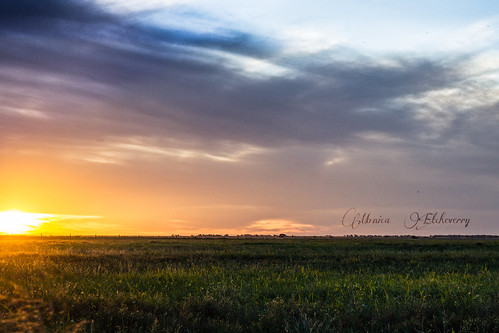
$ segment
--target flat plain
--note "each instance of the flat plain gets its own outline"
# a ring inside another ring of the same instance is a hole
[[[73,237],[22,237],[2,236],[0,240],[0,330],[4,332],[280,332],[499,332],[499,239],[365,238],[217,238]]]

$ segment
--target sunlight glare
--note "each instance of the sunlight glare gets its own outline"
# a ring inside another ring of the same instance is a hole
[[[29,213],[16,210],[9,210],[7,211],[0,212],[0,233],[7,234],[25,234],[38,228],[47,218],[53,216],[49,214]]]

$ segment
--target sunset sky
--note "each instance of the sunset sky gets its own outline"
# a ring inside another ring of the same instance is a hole
[[[285,1],[185,0],[158,1],[128,0],[77,1],[73,0],[2,0],[0,8],[0,211],[16,210],[33,214],[30,233],[123,235],[260,234],[328,235],[361,234],[499,234],[499,2],[458,0]],[[390,223],[356,224],[354,212]],[[430,224],[408,228],[415,213]],[[430,223],[433,218],[451,223]],[[470,219],[467,228],[460,219]]]

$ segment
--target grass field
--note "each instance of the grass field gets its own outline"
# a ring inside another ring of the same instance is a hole
[[[499,332],[499,240],[375,239],[182,239],[150,238],[15,238],[7,236],[0,238],[0,331],[64,332],[71,331],[94,332]]]

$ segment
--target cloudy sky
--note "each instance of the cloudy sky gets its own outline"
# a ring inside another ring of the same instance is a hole
[[[140,1],[136,0],[3,0],[0,9],[0,211],[14,209],[49,216],[35,232],[91,234],[286,234],[305,235],[384,234],[499,234],[499,2],[454,0],[267,1],[201,0]]]

